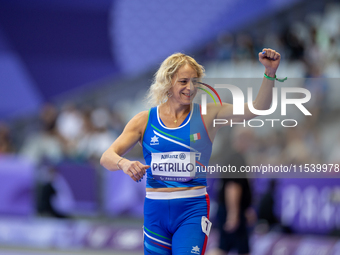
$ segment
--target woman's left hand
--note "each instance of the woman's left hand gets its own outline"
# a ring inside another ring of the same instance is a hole
[[[280,62],[281,56],[279,53],[272,49],[266,48],[264,48],[259,54],[259,61],[264,65],[265,69],[265,74],[269,76],[274,77]]]

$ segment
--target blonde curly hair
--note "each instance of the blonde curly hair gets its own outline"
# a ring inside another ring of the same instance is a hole
[[[182,53],[175,53],[170,56],[164,60],[160,67],[154,76],[153,82],[148,91],[146,98],[147,103],[151,106],[155,106],[165,102],[167,99],[167,93],[170,89],[172,85],[172,79],[178,70],[178,69],[186,64],[188,64],[197,72],[198,78],[203,78],[205,70],[203,66],[198,64],[195,59],[189,56]]]

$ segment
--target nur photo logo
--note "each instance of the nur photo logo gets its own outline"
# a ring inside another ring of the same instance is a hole
[[[248,110],[255,115],[260,116],[267,116],[272,114],[277,111],[280,98],[280,116],[287,116],[287,106],[291,105],[295,107],[305,116],[311,116],[310,111],[306,108],[305,104],[309,102],[311,98],[311,93],[308,89],[300,87],[279,87],[281,88],[273,87],[272,90],[272,103],[269,109],[261,110],[255,108],[254,104],[253,91],[252,87],[247,87],[247,101],[245,100],[245,96],[242,90],[238,86],[230,84],[216,84],[213,86],[199,82],[199,84],[203,85],[210,89],[217,97],[221,105],[223,107],[223,104],[220,96],[215,89],[226,89],[232,94],[233,116],[241,116],[245,114],[245,110]],[[214,118],[213,123],[213,127],[229,124],[231,127],[235,125],[240,125],[252,127],[261,127],[268,123],[273,127],[279,123],[280,123],[282,127],[294,127],[298,125],[298,121],[295,119],[280,119],[276,118],[270,119],[251,119],[249,120],[245,119],[236,122],[231,119],[218,119]],[[201,114],[205,115],[209,114],[207,104],[207,94],[210,96],[215,104],[217,103],[212,93],[208,89],[197,87],[207,93],[201,94],[200,101],[201,99]]]

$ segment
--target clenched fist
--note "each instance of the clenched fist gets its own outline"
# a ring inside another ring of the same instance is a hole
[[[265,68],[265,74],[271,77],[274,77],[280,62],[281,56],[279,53],[272,49],[266,48],[264,48],[259,54],[259,60],[263,65]]]

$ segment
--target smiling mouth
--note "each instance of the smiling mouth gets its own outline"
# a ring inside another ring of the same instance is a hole
[[[193,92],[192,94],[188,93],[181,93],[187,97],[189,97],[193,96]]]

